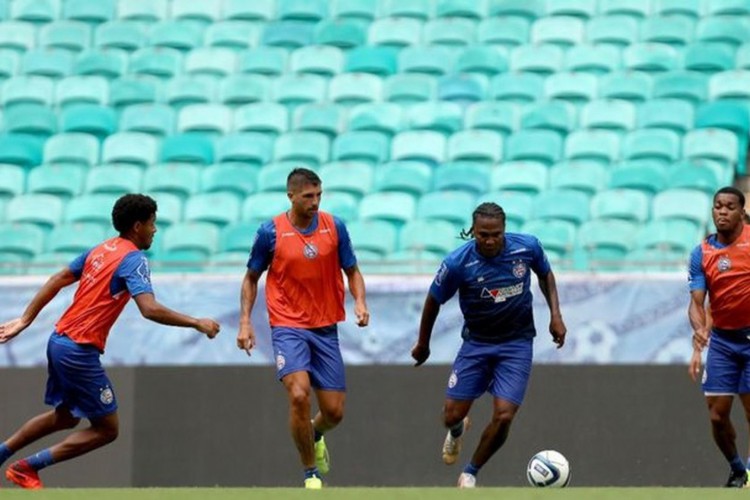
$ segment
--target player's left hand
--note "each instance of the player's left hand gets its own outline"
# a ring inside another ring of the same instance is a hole
[[[363,302],[359,303],[355,303],[354,311],[357,318],[357,322],[356,324],[360,327],[366,327],[369,323],[370,315],[367,308],[366,304]]]
[[[694,382],[697,382],[702,368],[702,357],[700,349],[694,349],[691,358],[689,366],[689,375]]]
[[[550,321],[550,325],[549,329],[553,339],[553,341],[557,346],[558,349],[564,346],[567,329],[565,325],[561,316],[557,315],[552,317]]]
[[[418,341],[413,347],[411,351],[411,356],[416,362],[414,366],[418,367],[419,366],[426,362],[430,355],[430,350],[429,345],[420,344]]]
[[[0,344],[4,344],[22,332],[29,324],[21,318],[17,318],[0,325]]]

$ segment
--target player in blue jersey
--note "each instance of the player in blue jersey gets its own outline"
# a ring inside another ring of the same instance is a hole
[[[443,413],[444,423],[448,431],[442,450],[444,464],[455,464],[460,451],[462,434],[468,427],[468,413],[474,401],[486,392],[492,393],[494,412],[470,461],[459,476],[458,487],[475,488],[477,473],[507,439],[512,422],[523,401],[531,369],[535,329],[533,317],[530,270],[537,275],[540,287],[549,307],[551,316],[549,330],[555,343],[561,348],[565,342],[566,329],[560,310],[555,278],[539,241],[531,235],[505,232],[505,212],[496,203],[482,203],[472,214],[472,227],[461,236],[473,239],[449,254],[441,265],[428,293],[423,309],[418,339],[411,353],[418,367],[430,357],[430,336],[441,306],[458,291],[461,311],[464,317],[462,332],[463,343],[454,362],[448,385]]]

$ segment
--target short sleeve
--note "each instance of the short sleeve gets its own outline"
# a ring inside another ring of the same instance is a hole
[[[91,250],[90,250],[81,254],[72,261],[70,262],[68,266],[72,273],[80,280],[86,260]]]
[[[441,304],[443,304],[453,297],[458,289],[460,281],[456,271],[449,263],[448,260],[444,260],[438,270],[430,288],[430,295]]]
[[[139,251],[135,251],[128,254],[121,262],[116,273],[118,277],[124,280],[127,289],[132,297],[145,293],[153,293],[149,266],[148,261],[144,253]]]
[[[539,276],[545,276],[552,270],[542,245],[540,241],[536,238],[534,238],[533,252],[533,259],[530,265],[532,270]]]
[[[275,243],[275,230],[272,223],[261,225],[256,234],[247,265],[247,268],[260,274],[264,272],[269,266],[272,259]]]
[[[691,292],[697,290],[707,290],[705,273],[702,264],[703,257],[702,252],[702,247],[699,245],[692,250],[690,257],[688,279],[689,289]]]
[[[349,269],[355,266],[357,263],[349,233],[343,221],[335,217],[334,216],[334,221],[338,237],[338,252],[341,269]]]

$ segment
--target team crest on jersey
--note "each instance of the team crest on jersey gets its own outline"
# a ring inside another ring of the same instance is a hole
[[[453,388],[457,385],[458,379],[457,373],[454,370],[449,377],[448,386],[449,388]]]
[[[717,267],[719,271],[720,272],[725,272],[731,269],[731,261],[727,256],[724,256],[720,257],[717,263]]]
[[[285,357],[280,354],[276,356],[276,365],[278,370],[282,370],[285,366]]]
[[[312,243],[306,243],[303,250],[303,252],[304,256],[309,259],[313,259],[317,257],[318,255],[318,248]]]
[[[108,387],[107,387],[100,391],[100,400],[103,404],[107,405],[112,404],[112,403],[114,399],[113,391]]]
[[[520,279],[526,276],[527,270],[527,264],[523,261],[515,261],[512,268],[512,272],[515,277]]]

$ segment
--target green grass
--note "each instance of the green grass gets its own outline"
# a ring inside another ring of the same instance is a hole
[[[622,499],[647,500],[697,500],[735,498],[745,493],[716,488],[571,488],[561,490],[525,488],[478,488],[474,490],[460,490],[452,488],[330,488],[315,492],[302,489],[282,488],[122,488],[100,489],[48,489],[35,492],[4,488],[0,491],[2,500],[26,499],[30,498],[58,500],[262,500],[270,499],[299,500],[314,498],[341,500],[433,500],[473,499],[534,500],[538,499],[589,500],[618,500]]]

